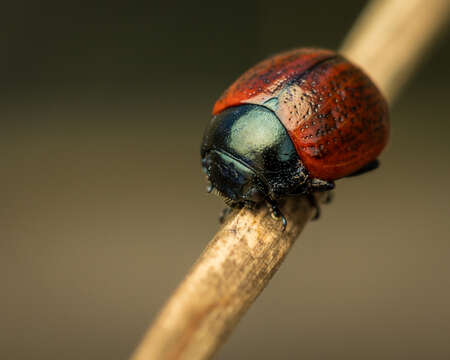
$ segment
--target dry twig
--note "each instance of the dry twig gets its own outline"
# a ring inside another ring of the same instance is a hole
[[[243,209],[231,215],[225,225],[221,227],[182,283],[169,300],[133,355],[132,360],[203,359],[211,357],[231,332],[237,323],[274,274],[313,213],[308,201],[295,199],[286,202],[282,209],[288,221],[286,232],[281,232],[281,223],[271,218],[265,206],[257,211]],[[424,50],[444,25],[449,12],[450,3],[446,0],[376,0],[371,3],[362,15],[342,47],[342,53],[365,69],[384,92],[390,103],[421,57]]]

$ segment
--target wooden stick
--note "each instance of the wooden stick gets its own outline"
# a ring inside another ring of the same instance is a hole
[[[255,211],[244,209],[232,214],[218,232],[165,306],[133,355],[132,360],[201,359],[210,358],[225,340],[248,308],[265,287],[284,259],[313,212],[308,202],[303,199],[290,199],[284,204],[282,210],[289,222],[286,231],[282,233],[280,221],[273,220],[265,207]],[[421,57],[423,50],[445,23],[449,8],[449,0],[380,0],[372,2],[363,14],[343,46],[342,52],[356,63],[361,65],[379,85],[391,101]]]
[[[264,206],[257,213],[246,210],[238,211],[234,216],[230,215],[228,220],[209,244],[190,272],[166,305],[133,357],[134,360],[163,359],[208,359],[225,339],[256,297],[263,289],[279,266],[313,212],[303,198],[301,201],[292,201],[283,209],[287,215],[288,226],[285,232],[281,233],[281,222],[271,218]]]
[[[375,81],[391,103],[422,58],[426,51],[431,45],[439,32],[446,24],[450,10],[450,2],[446,0],[383,0],[371,2],[361,15],[348,35],[340,51],[350,60],[362,67]]]

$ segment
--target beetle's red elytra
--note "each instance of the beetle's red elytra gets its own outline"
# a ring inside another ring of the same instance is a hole
[[[233,83],[216,102],[213,109],[213,115],[217,114],[229,107],[236,106],[244,103],[262,105],[271,98],[278,98],[278,107],[275,112],[287,130],[299,156],[308,170],[311,176],[326,180],[335,180],[351,174],[366,164],[376,159],[386,145],[389,137],[389,123],[387,103],[377,88],[364,72],[341,56],[328,50],[306,48],[291,51],[280,54],[261,62],[246,72]]]
[[[390,129],[387,103],[377,87],[362,70],[335,52],[321,49],[302,48],[277,55],[258,63],[235,81],[216,102],[213,108],[213,118],[205,133],[202,146],[202,166],[213,188],[233,207],[252,206],[265,200],[270,206],[274,215],[284,219],[277,206],[277,200],[288,196],[309,195],[315,191],[325,191],[334,188],[334,180],[368,171],[378,166],[377,157],[387,144]]]

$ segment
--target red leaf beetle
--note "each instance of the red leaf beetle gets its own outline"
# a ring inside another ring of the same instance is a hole
[[[386,145],[389,135],[389,124],[387,103],[378,89],[363,71],[335,52],[321,49],[302,48],[277,55],[263,61],[246,72],[233,83],[216,102],[213,109],[213,117],[205,132],[201,149],[202,167],[210,182],[209,191],[215,189],[230,207],[253,207],[259,203],[267,202],[274,216],[282,219],[284,229],[286,222],[277,205],[279,200],[291,196],[311,195],[314,191],[327,191],[334,188],[334,180],[363,173],[378,167],[377,157]]]

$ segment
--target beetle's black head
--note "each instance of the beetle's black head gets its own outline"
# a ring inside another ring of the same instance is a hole
[[[274,200],[290,190],[283,187],[293,179],[292,174],[298,174],[301,163],[294,147],[284,127],[274,112],[263,106],[249,104],[229,108],[213,117],[204,135],[201,152],[203,169],[212,185],[229,205],[252,205],[266,199]]]
[[[212,150],[207,153],[203,159],[203,167],[204,171],[207,175],[211,185],[224,200],[229,205],[237,204],[250,206],[264,199],[263,195],[264,187],[254,170],[231,155],[221,150]]]

